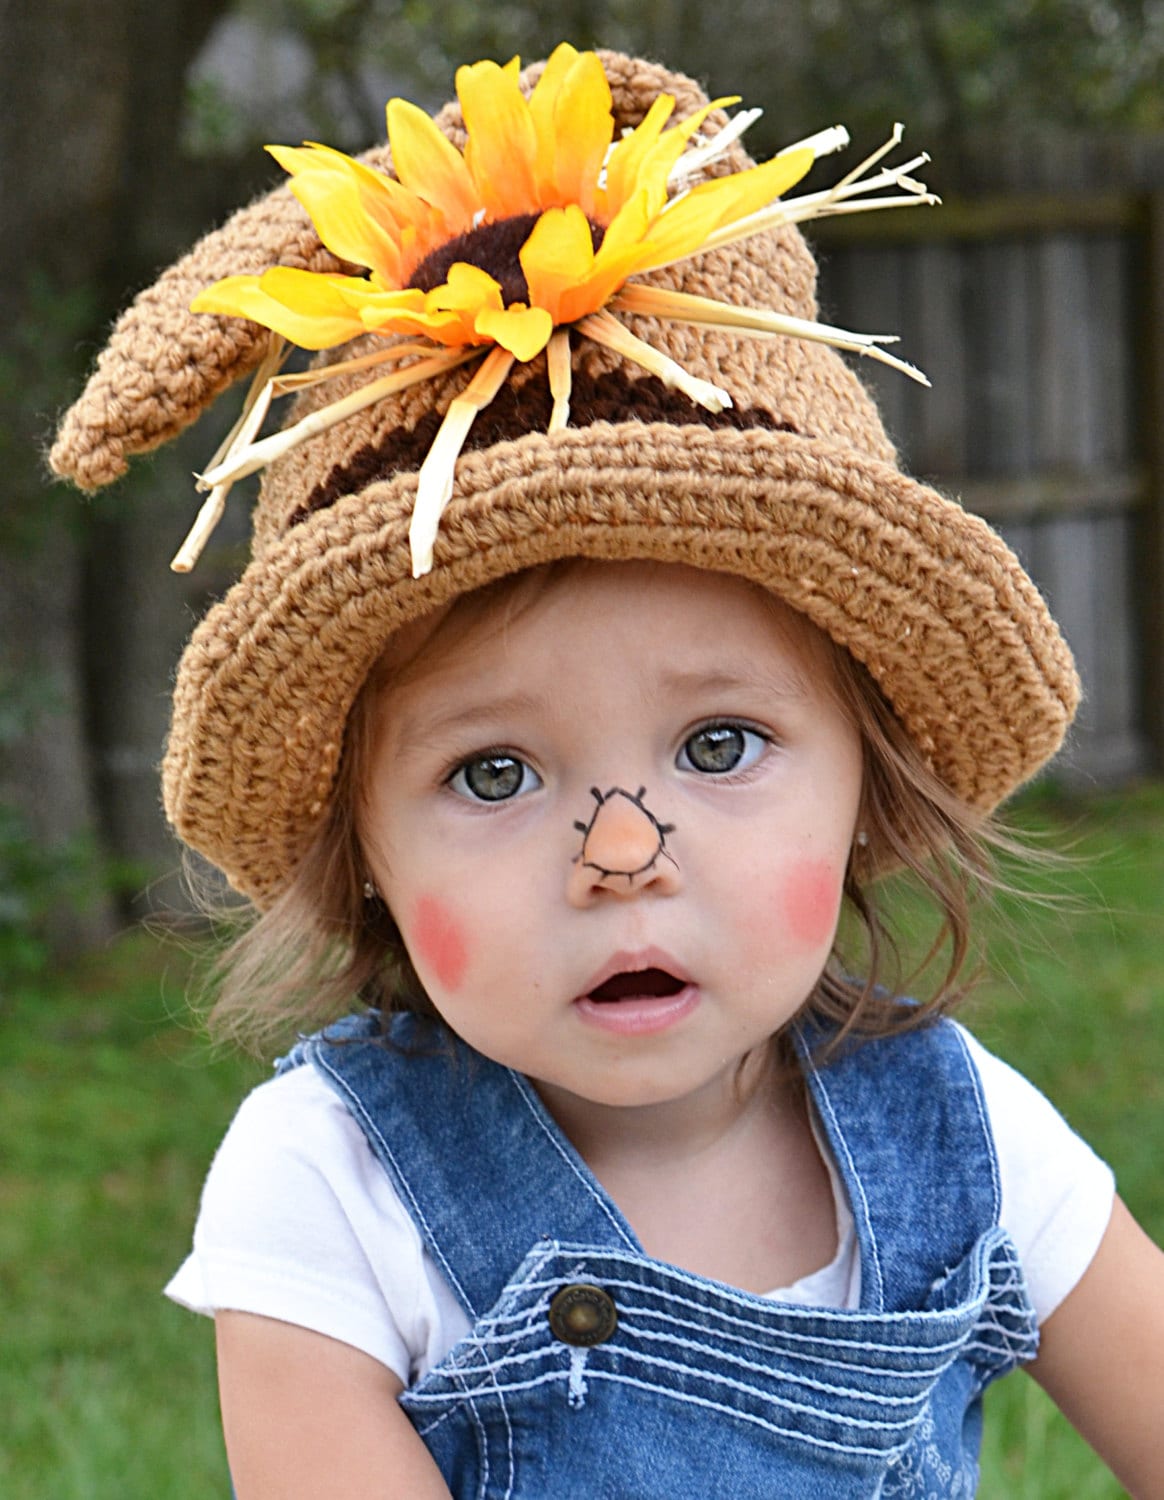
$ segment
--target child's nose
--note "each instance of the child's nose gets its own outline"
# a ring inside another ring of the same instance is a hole
[[[636,795],[615,787],[603,795],[596,787],[591,791],[598,803],[589,824],[575,823],[584,840],[573,861],[568,880],[568,898],[575,904],[585,904],[596,892],[604,890],[620,896],[632,895],[649,886],[675,884],[679,869],[665,842],[673,827],[662,823],[644,806],[644,787]]]

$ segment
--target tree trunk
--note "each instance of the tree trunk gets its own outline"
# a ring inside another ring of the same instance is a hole
[[[174,168],[185,71],[199,42],[227,0],[102,0],[0,0],[0,303],[0,385],[6,398],[0,445],[6,463],[0,540],[0,795],[58,887],[42,916],[45,936],[60,957],[100,940],[118,919],[96,861],[83,862],[84,851],[100,848],[104,830],[89,736],[91,659],[118,654],[117,642],[86,613],[84,579],[98,577],[113,555],[107,545],[93,556],[96,511],[62,488],[48,489],[39,457],[56,414],[76,393],[105,325],[129,291],[203,225],[206,209],[193,207]],[[165,684],[151,681],[146,689],[155,699]],[[116,583],[127,592],[136,586],[133,578]]]

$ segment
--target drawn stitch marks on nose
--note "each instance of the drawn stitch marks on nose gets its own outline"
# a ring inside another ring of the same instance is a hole
[[[588,822],[575,821],[574,828],[583,834],[582,847],[573,862],[596,872],[601,880],[623,875],[629,888],[639,877],[650,872],[662,856],[678,869],[677,862],[665,846],[666,835],[674,831],[674,824],[662,824],[644,803],[645,786],[633,794],[620,787],[613,787],[604,793],[592,786],[591,793],[597,803]]]

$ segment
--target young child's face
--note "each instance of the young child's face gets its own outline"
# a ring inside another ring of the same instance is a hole
[[[574,567],[520,609],[504,599],[473,618],[453,644],[417,656],[380,705],[361,834],[371,874],[395,918],[425,990],[451,1028],[480,1052],[578,1100],[624,1107],[678,1100],[735,1080],[738,1062],[782,1027],[805,1001],[830,955],[861,793],[860,737],[831,694],[827,651],[807,623],[743,581],[675,565],[610,563]]]

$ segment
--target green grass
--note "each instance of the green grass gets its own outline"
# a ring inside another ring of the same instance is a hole
[[[159,1288],[185,1254],[202,1175],[238,1098],[259,1074],[254,1064],[212,1059],[184,1019],[185,962],[139,936],[90,961],[74,974],[5,1000],[0,1016],[0,1303],[3,1307],[3,1358],[0,1362],[0,1493],[8,1500],[175,1500],[228,1495],[215,1400],[212,1326],[162,1300]]]
[[[211,1326],[163,1300],[160,1289],[186,1252],[203,1173],[239,1097],[265,1072],[252,1062],[213,1056],[185,1015],[187,964],[181,953],[137,934],[70,974],[0,999],[0,1407],[0,1494],[7,1500],[194,1500],[229,1495],[216,1410]],[[985,984],[966,1014],[980,1035],[1043,1087],[1116,1169],[1123,1195],[1154,1236],[1164,1237],[1164,941],[1164,787],[1073,806],[1042,799],[1024,804],[1022,822],[1074,843],[1075,865],[1037,878],[1076,902],[1059,912],[1007,903],[991,928],[991,954],[1000,976]],[[1003,1381],[988,1397],[981,1494],[989,1500],[1106,1500],[1123,1493],[1026,1376]]]

